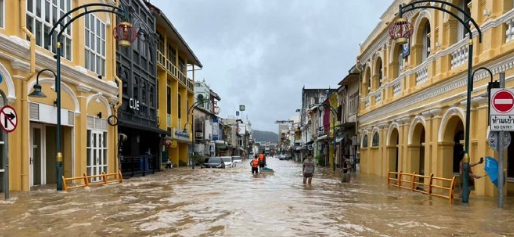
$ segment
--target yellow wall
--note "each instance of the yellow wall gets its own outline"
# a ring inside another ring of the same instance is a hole
[[[189,100],[189,107],[193,105],[194,101],[194,91],[188,88],[187,84],[183,83],[179,78],[178,70],[179,62],[179,55],[183,57],[187,65],[191,60],[187,57],[185,53],[179,50],[179,45],[183,43],[176,41],[169,37],[169,34],[175,34],[171,28],[167,25],[157,25],[157,31],[164,37],[164,51],[157,54],[163,56],[164,64],[158,60],[158,71],[159,97],[159,114],[160,128],[166,130],[167,128],[167,113],[166,109],[168,104],[171,103],[171,128],[177,129],[182,131],[187,124],[187,130],[191,133],[191,120],[188,124],[188,117],[190,121],[191,115],[188,115],[188,98]],[[168,148],[169,153],[168,157],[175,166],[179,167],[179,160],[186,162],[188,161],[188,143],[180,141],[177,141],[177,146]],[[177,67],[173,66],[172,61],[167,55],[168,45],[174,48],[176,51],[175,59],[177,63]],[[171,101],[166,101],[166,90],[167,84],[166,80],[170,82],[171,92]],[[179,111],[178,100],[179,93],[181,96],[181,117],[179,121],[178,115]]]
[[[368,147],[361,147],[361,172],[385,176],[394,163],[396,144],[392,144],[390,137],[394,130],[398,130],[399,140],[398,150],[399,162],[398,169],[407,172],[420,172],[420,155],[424,154],[424,172],[428,175],[432,173],[436,176],[452,177],[454,135],[459,123],[465,124],[467,80],[467,56],[457,56],[468,49],[469,38],[458,40],[457,35],[458,22],[447,14],[431,9],[408,15],[415,31],[411,39],[411,53],[407,60],[403,60],[403,69],[398,71],[397,53],[401,46],[389,39],[387,22],[393,22],[398,6],[392,6],[382,17],[381,22],[362,45],[358,57],[359,63],[363,65],[361,83],[361,103],[359,107],[359,133],[361,141],[367,133]],[[472,17],[478,22],[483,32],[482,42],[478,43],[478,38],[474,36],[473,69],[484,66],[492,70],[496,81],[499,72],[505,72],[507,79],[506,87],[510,88],[514,87],[514,83],[511,79],[514,74],[511,55],[514,50],[514,40],[510,40],[506,32],[514,26],[509,23],[514,17],[512,1],[472,0],[470,5]],[[472,164],[484,156],[496,156],[487,143],[487,99],[480,96],[485,93],[489,75],[482,72],[476,74],[472,96],[469,152]],[[478,179],[474,194],[490,196],[498,195],[496,189],[488,179]],[[425,22],[429,22],[431,30],[430,41],[430,54],[424,62],[421,58],[423,45],[422,33]],[[382,70],[384,77],[380,88],[377,82],[378,76],[377,63],[380,59],[383,65]],[[378,147],[371,147],[373,132],[378,130],[380,135],[380,143]],[[420,145],[421,128],[425,128],[425,146]],[[484,175],[483,165],[473,168],[475,174]],[[483,14],[486,9],[491,15]],[[367,78],[371,79],[371,85],[367,82]],[[371,91],[367,91],[367,86],[371,87]]]
[[[29,176],[30,126],[29,117],[28,102],[53,106],[56,95],[52,88],[54,83],[52,74],[43,73],[40,78],[40,83],[43,88],[43,93],[48,97],[41,99],[28,97],[36,80],[35,75],[38,71],[46,68],[56,70],[55,60],[52,53],[37,45],[32,46],[29,41],[23,46],[11,37],[18,37],[20,41],[28,36],[22,28],[26,23],[26,1],[5,1],[5,28],[0,29],[0,35],[5,45],[0,46],[0,72],[4,80],[0,83],[0,87],[10,98],[10,104],[17,110],[19,122],[16,130],[9,135],[10,183],[10,190],[30,190]],[[78,176],[86,172],[86,146],[87,116],[97,116],[98,112],[102,112],[102,119],[108,119],[109,103],[116,103],[118,89],[114,82],[115,69],[114,64],[115,47],[113,47],[112,26],[106,26],[106,54],[105,77],[98,79],[95,73],[85,70],[84,31],[84,17],[75,21],[72,25],[72,62],[62,58],[61,81],[61,98],[62,108],[75,113],[73,127],[63,128],[64,135],[63,137],[64,171],[65,176]],[[108,125],[108,164],[109,172],[115,172],[117,168],[116,129]],[[88,3],[104,3],[100,0],[72,0],[73,8]],[[97,17],[107,24],[107,14],[111,17],[110,22],[114,22],[113,14],[95,13]],[[72,167],[72,159],[76,163]],[[53,156],[46,159],[55,159]]]

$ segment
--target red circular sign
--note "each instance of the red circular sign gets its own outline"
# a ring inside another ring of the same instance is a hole
[[[494,94],[492,98],[492,104],[495,110],[500,113],[507,113],[511,111],[514,107],[514,96],[510,91],[506,90],[501,90]]]

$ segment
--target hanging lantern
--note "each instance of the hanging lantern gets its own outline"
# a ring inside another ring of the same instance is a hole
[[[412,34],[413,30],[413,28],[412,24],[408,22],[405,18],[398,18],[391,26],[389,30],[389,32],[390,38],[400,44],[404,44],[407,43],[408,38],[410,38]]]
[[[136,40],[138,36],[136,31],[133,27],[129,22],[121,22],[119,25],[114,28],[114,37],[118,42],[119,45],[123,47],[130,47],[132,43]]]

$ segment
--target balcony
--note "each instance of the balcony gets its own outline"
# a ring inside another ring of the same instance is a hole
[[[192,86],[189,86],[188,78],[187,77],[182,71],[178,70],[176,66],[164,55],[161,51],[157,50],[157,61],[159,65],[166,69],[167,72],[176,78],[181,82],[183,86],[193,91],[194,83],[192,83]]]
[[[187,88],[192,92],[194,92],[194,81],[192,79],[188,78],[187,79]]]

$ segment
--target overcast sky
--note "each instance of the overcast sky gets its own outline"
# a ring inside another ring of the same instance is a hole
[[[277,132],[278,128],[274,121],[289,119],[301,105],[301,88],[338,88],[337,84],[355,63],[359,48],[358,44],[364,41],[374,28],[392,0],[151,0],[151,3],[162,9],[205,67],[200,71],[196,71],[195,77],[196,81],[205,79],[214,91],[221,96],[220,105],[222,117],[235,116],[240,104],[246,105],[246,110],[243,115],[251,120],[253,129]]]

